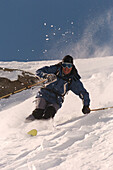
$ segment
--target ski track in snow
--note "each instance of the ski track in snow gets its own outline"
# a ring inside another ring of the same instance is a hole
[[[62,108],[58,112],[54,119],[55,120],[41,121],[36,121],[29,123],[24,122],[26,116],[30,114],[35,107],[34,101],[36,92],[38,88],[33,89],[35,90],[27,90],[12,96],[10,98],[1,100],[0,103],[1,108],[0,115],[1,119],[0,128],[0,169],[3,170],[62,170],[111,170],[113,169],[113,123],[113,109],[108,109],[108,110],[92,112],[88,115],[83,115],[81,111],[82,107],[81,100],[71,92],[66,96],[65,101]],[[77,68],[79,68],[79,72],[82,77],[82,81],[87,90],[89,91],[91,100],[91,108],[105,107],[113,105],[113,96],[112,98],[113,90],[113,57],[108,57],[104,58],[84,59],[75,61]],[[17,68],[27,70],[29,67],[29,71],[34,72],[38,68],[48,64],[48,65],[56,63],[58,61],[47,61],[45,62],[30,62],[21,64],[18,62],[0,62],[0,67],[7,65],[7,67],[11,68]],[[27,134],[28,131],[35,128],[38,132],[36,137],[32,137]]]

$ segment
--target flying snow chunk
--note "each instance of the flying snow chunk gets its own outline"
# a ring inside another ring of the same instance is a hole
[[[75,22],[71,22],[72,26],[74,23]]]
[[[65,34],[68,34],[68,31],[66,31]]]
[[[48,23],[44,23],[44,26],[48,25],[46,24]]]
[[[47,52],[46,48],[45,51],[42,52],[45,53]]]
[[[49,41],[49,38],[46,38],[46,41]]]
[[[51,28],[55,26],[51,25]]]

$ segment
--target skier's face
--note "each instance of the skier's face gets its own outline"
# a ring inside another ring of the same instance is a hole
[[[66,75],[70,73],[72,69],[72,66],[74,66],[70,63],[62,63],[63,74],[64,73]]]

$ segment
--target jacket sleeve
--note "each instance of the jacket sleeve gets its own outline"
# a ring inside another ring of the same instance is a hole
[[[82,99],[83,103],[83,105],[88,106],[90,105],[90,101],[89,94],[84,87],[81,81],[79,80],[74,81],[76,80],[72,80],[71,87],[70,85],[70,90],[80,97]]]
[[[57,66],[55,65],[50,65],[52,66],[48,66],[42,67],[43,68],[39,69],[35,72],[37,73],[35,74],[41,78],[46,78],[47,74],[55,74],[57,71]]]

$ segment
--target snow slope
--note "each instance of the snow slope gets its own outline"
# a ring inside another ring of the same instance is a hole
[[[71,92],[65,97],[65,101],[62,108],[58,112],[53,121],[52,120],[46,121],[35,121],[31,123],[24,123],[25,117],[29,115],[35,107],[34,101],[36,92],[39,88],[37,87],[32,90],[30,89],[14,95],[7,99],[0,100],[0,146],[0,169],[4,170],[65,170],[112,170],[113,168],[113,122],[113,109],[108,109],[108,110],[92,112],[88,115],[83,115],[81,111],[82,107],[82,103],[80,99]],[[112,98],[113,90],[113,57],[104,57],[106,58],[79,59],[74,61],[78,69],[85,87],[89,91],[91,100],[91,108],[95,108],[113,106],[113,96]],[[15,68],[23,69],[35,73],[36,69],[43,66],[57,63],[58,61],[41,61],[39,62],[28,62],[24,63],[16,62],[0,62],[0,67]],[[37,129],[38,133],[36,137],[31,137],[26,133],[33,128]]]

